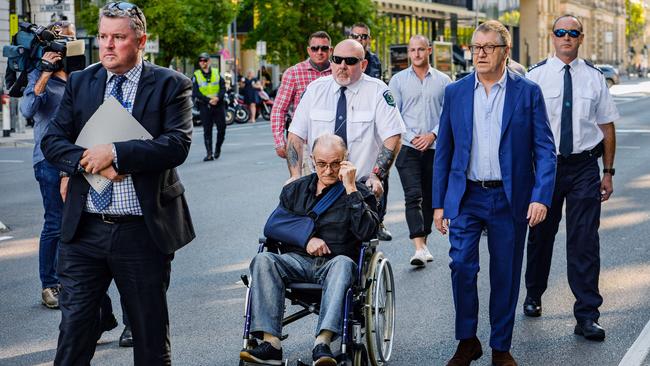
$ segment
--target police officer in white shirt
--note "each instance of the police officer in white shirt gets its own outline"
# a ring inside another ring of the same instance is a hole
[[[401,146],[400,137],[405,131],[404,123],[390,91],[385,83],[378,79],[367,76],[363,72],[367,65],[364,49],[358,42],[348,39],[341,42],[335,47],[332,58],[333,75],[316,79],[307,88],[295,112],[289,131],[287,151],[287,161],[291,177],[289,181],[300,178],[301,172],[303,145],[308,142],[309,152],[315,139],[321,135],[331,133],[341,136],[348,146],[349,159],[357,168],[357,176],[369,186],[377,197],[381,197],[383,190],[383,183]]]
[[[602,341],[605,337],[605,331],[598,323],[600,313],[598,309],[602,302],[598,287],[600,267],[598,227],[600,222],[601,202],[608,200],[613,191],[614,159],[616,143],[614,121],[618,119],[619,115],[601,71],[585,60],[578,58],[578,50],[584,39],[582,23],[573,15],[563,15],[554,22],[552,34],[555,55],[530,68],[527,77],[541,86],[558,153],[557,172],[553,201],[546,220],[530,230],[528,238],[526,280],[527,294],[524,306],[524,315],[536,317],[542,313],[541,297],[547,287],[554,241],[562,215],[563,204],[566,199],[566,217],[568,281],[576,300],[574,307],[574,315],[577,321],[574,333],[591,340]],[[601,155],[603,159],[602,179],[597,159]]]
[[[421,35],[413,35],[408,43],[408,54],[412,66],[392,76],[389,86],[395,98],[397,107],[400,111],[406,126],[406,133],[402,135],[402,147],[395,163],[404,190],[406,219],[409,230],[409,238],[413,241],[416,251],[410,262],[414,266],[423,266],[434,259],[427,247],[427,238],[431,231],[433,221],[432,194],[433,165],[438,126],[442,109],[445,87],[452,82],[449,76],[431,67],[429,60],[432,50],[429,39]]]

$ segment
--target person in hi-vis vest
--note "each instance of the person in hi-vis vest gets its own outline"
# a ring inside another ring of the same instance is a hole
[[[206,157],[202,160],[207,161],[218,159],[221,153],[221,147],[225,138],[226,127],[225,118],[225,108],[224,97],[226,89],[224,80],[221,76],[218,68],[210,66],[211,60],[208,53],[200,53],[198,60],[199,68],[195,70],[192,80],[193,82],[193,97],[200,113],[200,118],[204,131],[204,139],[206,150]],[[213,155],[212,142],[212,129],[214,123],[217,127],[217,140]]]

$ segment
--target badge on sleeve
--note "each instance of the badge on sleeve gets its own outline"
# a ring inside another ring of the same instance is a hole
[[[383,96],[387,104],[392,107],[395,107],[395,102],[394,98],[391,93],[390,90],[386,90],[385,92],[384,90]]]

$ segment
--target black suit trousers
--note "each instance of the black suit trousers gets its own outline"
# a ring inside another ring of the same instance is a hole
[[[213,140],[212,135],[213,125],[216,124],[217,132],[215,149],[214,152],[218,154],[220,153],[222,145],[225,139],[226,130],[225,113],[225,108],[224,103],[218,103],[215,107],[204,103],[199,103],[199,109],[200,117],[204,132],[204,139],[207,155],[213,155],[212,143]]]
[[[112,279],[114,279],[127,313],[134,337],[134,365],[171,365],[171,350],[169,332],[169,323],[166,293],[169,284],[172,254],[163,254],[152,240],[143,220],[116,224],[107,223],[97,218],[83,214],[74,239],[69,242],[61,242],[59,248],[59,261],[57,269],[62,287],[59,302],[62,315],[57,351],[54,365],[89,365],[94,353],[100,322],[100,306]]]

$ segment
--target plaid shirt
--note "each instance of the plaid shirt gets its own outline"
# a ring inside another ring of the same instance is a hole
[[[91,199],[91,195],[88,194],[85,210],[92,213],[101,213],[113,215],[143,215],[136,193],[131,175],[127,175],[122,181],[113,183],[112,201],[106,209],[101,211],[96,209]],[[132,113],[133,106],[135,99],[138,84],[142,70],[142,62],[139,62],[136,66],[124,74],[127,78],[122,85],[122,89],[125,106],[129,113]],[[111,96],[111,91],[115,82],[114,74],[107,70],[107,81],[104,96],[104,100]],[[115,156],[113,162],[117,165],[119,157]],[[115,155],[114,147],[113,151]]]
[[[322,71],[319,71],[313,67],[308,59],[289,68],[284,72],[281,85],[274,100],[274,105],[271,114],[271,126],[276,148],[284,148],[286,145],[284,133],[285,129],[285,116],[289,111],[290,106],[292,110],[296,108],[306,87],[313,81],[323,76],[331,75],[332,71],[330,67]]]

